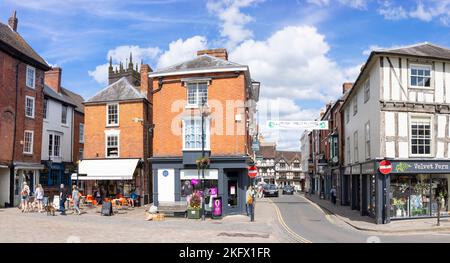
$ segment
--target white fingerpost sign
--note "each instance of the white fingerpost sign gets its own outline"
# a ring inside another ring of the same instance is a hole
[[[315,130],[327,130],[329,129],[329,125],[328,121],[276,121],[271,120],[267,121],[267,129],[278,130],[298,129]]]

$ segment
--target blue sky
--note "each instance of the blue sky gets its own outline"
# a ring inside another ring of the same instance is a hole
[[[325,103],[339,96],[342,81],[353,81],[371,49],[407,45],[426,41],[450,47],[450,0],[261,0],[100,0],[96,1],[78,0],[30,0],[26,1],[0,0],[0,20],[5,23],[14,9],[18,11],[19,24],[18,30],[39,54],[51,64],[63,67],[63,86],[88,98],[105,86],[107,57],[111,54],[115,64],[122,60],[123,62],[131,50],[136,60],[144,59],[154,69],[194,57],[196,49],[225,47],[230,51],[230,60],[250,65],[252,77],[262,82],[260,112],[264,112],[269,104],[278,104],[280,118],[292,120],[307,120],[316,118]],[[264,130],[267,140],[276,140],[281,149],[299,149],[299,139],[301,131],[286,133],[269,133]]]

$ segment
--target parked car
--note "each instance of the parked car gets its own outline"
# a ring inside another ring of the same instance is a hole
[[[293,195],[295,191],[294,187],[293,186],[285,185],[282,191],[283,196],[284,195]]]
[[[279,196],[279,192],[277,188],[274,184],[266,184],[263,189],[263,193],[264,197],[268,197],[272,196],[273,197],[277,197]]]

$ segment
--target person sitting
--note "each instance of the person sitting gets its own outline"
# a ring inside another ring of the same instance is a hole
[[[135,207],[138,202],[139,195],[135,192],[137,191],[133,191],[130,195],[130,196],[129,200],[128,198],[130,206]]]
[[[102,204],[103,199],[101,195],[101,192],[98,190],[96,190],[93,195],[93,196],[97,202],[97,204]]]

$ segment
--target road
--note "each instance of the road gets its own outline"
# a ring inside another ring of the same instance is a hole
[[[366,232],[357,230],[349,226],[336,225],[326,218],[330,216],[317,207],[310,203],[310,201],[299,195],[281,195],[277,198],[269,198],[278,209],[280,215],[279,219],[285,230],[292,238],[296,242],[329,243],[375,243],[379,242],[384,243],[407,243],[424,242],[428,243],[437,242],[450,242],[450,232],[442,233],[400,234],[379,234],[372,232]]]

